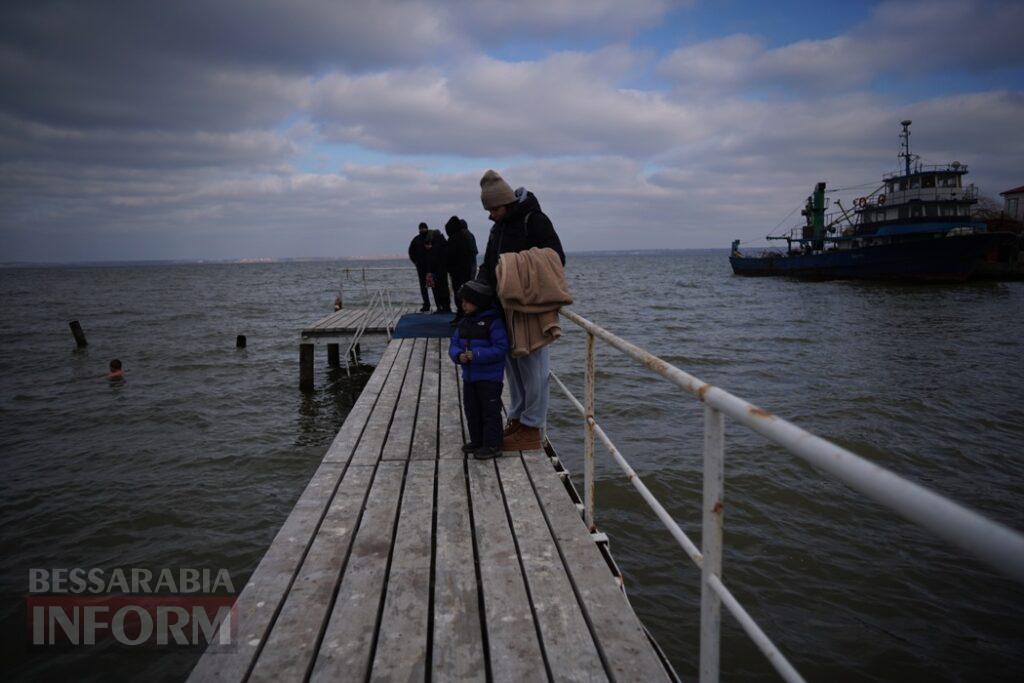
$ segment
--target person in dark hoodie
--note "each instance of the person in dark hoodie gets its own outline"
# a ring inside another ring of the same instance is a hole
[[[447,263],[447,242],[439,230],[430,230],[424,243],[424,265],[427,275],[427,286],[433,290],[436,313],[442,314],[451,313],[451,300],[448,286]]]
[[[475,238],[468,228],[467,222],[457,216],[452,216],[445,225],[445,230],[448,236],[447,255],[447,264],[452,283],[452,290],[455,300],[456,316],[451,325],[456,325],[463,316],[459,291],[464,284],[474,279],[476,275],[477,265],[477,248]]]
[[[408,254],[410,261],[416,266],[422,300],[422,306],[419,312],[428,312],[430,309],[430,302],[427,291],[426,278],[427,271],[425,264],[425,245],[427,237],[429,233],[429,226],[424,222],[420,222],[418,228],[418,233],[412,240],[409,245]]]
[[[543,212],[535,195],[522,188],[515,190],[495,171],[489,169],[480,180],[482,204],[494,224],[490,232],[484,258],[476,278],[496,288],[496,269],[501,254],[524,251],[533,248],[550,248],[556,251],[564,267],[566,259],[560,240],[550,220]],[[509,359],[508,368],[510,403],[502,448],[508,451],[535,450],[541,448],[542,434],[546,421],[549,392],[549,346],[544,346],[527,355]]]
[[[502,315],[494,305],[493,289],[479,281],[472,281],[463,285],[459,292],[464,314],[451,339],[449,350],[450,359],[462,367],[464,410],[470,434],[470,442],[463,447],[463,452],[472,453],[476,459],[490,459],[500,455],[502,440],[501,397],[506,357],[509,350],[509,343]]]

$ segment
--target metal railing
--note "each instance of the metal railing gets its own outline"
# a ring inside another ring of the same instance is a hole
[[[590,531],[595,533],[594,508],[594,436],[601,441],[632,484],[689,557],[701,570],[700,680],[705,683],[719,680],[720,607],[722,603],[785,681],[804,680],[724,584],[721,578],[724,481],[724,419],[726,415],[861,493],[886,506],[1015,579],[1024,582],[1024,535],[893,473],[717,387],[704,382],[567,309],[562,309],[561,314],[587,332],[585,386],[585,403],[581,403],[552,371],[550,376],[584,418],[584,519]],[[702,526],[701,549],[696,546],[644,484],[594,418],[595,341],[598,337],[704,403]]]
[[[371,277],[376,273],[390,271],[409,271],[409,266],[404,266],[400,267],[344,267],[339,270],[342,276],[339,280],[337,300],[341,307],[344,307],[345,294],[344,289],[345,282],[354,282],[362,285],[364,297],[368,299],[370,297],[367,276],[367,272],[371,273]]]
[[[356,346],[365,332],[369,321],[373,316],[374,312],[379,308],[383,317],[385,331],[390,342],[392,335],[392,331],[396,316],[396,312],[392,302],[390,290],[383,288],[378,288],[371,297],[369,303],[361,315],[359,324],[356,329],[345,352],[344,358],[346,375],[351,377],[349,359],[355,357]]]

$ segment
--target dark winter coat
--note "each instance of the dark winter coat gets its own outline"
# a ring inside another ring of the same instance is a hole
[[[503,382],[505,359],[509,349],[509,343],[503,318],[494,306],[461,320],[452,336],[449,349],[449,355],[453,362],[462,366],[462,377],[464,382],[485,381]],[[467,350],[473,351],[473,359],[468,363],[460,364],[458,360],[459,354]]]
[[[425,250],[424,245],[427,237],[429,237],[429,231],[426,236],[418,234],[414,236],[409,246],[408,253],[409,258],[416,266],[418,270],[425,270],[424,264]]]
[[[564,267],[566,258],[560,240],[549,218],[542,212],[538,201],[532,192],[527,192],[521,188],[515,192],[519,200],[510,207],[509,213],[504,219],[494,224],[490,232],[483,262],[480,267],[477,278],[485,281],[492,287],[496,286],[495,270],[498,264],[500,254],[527,250],[531,248],[551,248],[558,254]]]
[[[431,249],[424,248],[423,265],[426,272],[432,273],[436,276],[440,277],[445,275],[447,266],[447,241],[439,230],[431,230],[428,234],[428,239],[431,244]]]
[[[450,220],[445,229],[448,235],[447,256],[447,262],[448,270],[454,279],[461,281],[466,281],[472,278],[477,264],[477,247],[475,237],[459,220],[454,226]]]

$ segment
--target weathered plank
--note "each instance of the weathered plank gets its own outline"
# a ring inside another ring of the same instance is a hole
[[[423,338],[416,338],[414,342],[406,374],[401,388],[401,392],[381,456],[385,460],[408,460],[415,425],[427,340]]]
[[[486,676],[479,597],[473,543],[473,526],[471,522],[464,461],[452,459],[438,460],[437,489],[437,508],[432,676],[435,681],[450,681],[485,680]]]
[[[580,602],[589,619],[593,636],[603,653],[612,677],[617,680],[653,681],[667,679],[666,672],[645,634],[639,620],[624,594],[612,579],[608,566],[591,538],[583,521],[547,457],[531,452],[522,459],[544,511],[553,536],[557,542]]]
[[[210,645],[191,673],[190,681],[210,681],[217,680],[240,681],[245,678],[284,598],[332,497],[338,480],[344,469],[343,463],[324,463],[319,467],[281,528],[235,603],[235,615],[237,626],[236,642],[229,645]]]
[[[324,462],[348,462],[358,438],[362,433],[367,420],[377,401],[382,389],[392,370],[397,354],[404,340],[394,340],[386,347],[376,368],[364,387],[324,457]]]
[[[439,339],[429,339],[427,343],[427,351],[423,370],[421,391],[412,448],[410,458],[414,460],[433,460],[437,458],[438,434],[438,414],[439,372]]]
[[[439,458],[449,458],[465,459],[461,450],[464,440],[464,433],[462,409],[461,387],[459,375],[461,369],[452,362],[448,356],[448,349],[445,343],[441,350],[442,358],[440,366],[440,386],[439,399],[440,403],[439,418],[439,437],[440,443]]]
[[[478,551],[491,672],[495,681],[539,680],[548,677],[532,614],[531,607],[506,513],[494,462],[468,459],[467,464],[470,486],[475,535]]]
[[[345,564],[363,504],[373,476],[373,467],[351,467],[346,473],[296,577],[267,641],[258,658],[250,680],[259,681],[302,680],[309,670],[315,655],[315,649],[325,626],[332,597]]]
[[[311,677],[313,681],[364,680],[371,664],[372,649],[387,573],[387,566],[393,540],[395,521],[401,490],[405,463],[381,461],[378,466],[361,521],[313,668]]]
[[[404,681],[425,680],[428,644],[434,495],[435,460],[410,462],[407,469],[399,520],[387,583],[387,591],[380,623],[375,659],[371,671],[371,679]]]
[[[524,571],[546,651],[558,655],[549,657],[552,678],[557,681],[603,681],[608,679],[597,648],[592,638],[555,543],[547,526],[533,488],[520,458],[506,456],[497,460],[501,483]],[[609,574],[607,581],[613,581]],[[553,471],[550,476],[557,477]]]
[[[365,433],[376,436],[370,443],[376,444],[376,449],[360,444],[352,455],[351,463],[355,465],[373,465],[378,462],[385,442],[412,355],[414,344],[412,339],[405,339],[399,349],[388,380],[382,389],[377,403],[366,424]]]

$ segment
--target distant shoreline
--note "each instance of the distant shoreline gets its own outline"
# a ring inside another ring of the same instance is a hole
[[[19,261],[0,263],[0,268],[65,267],[151,266],[184,265],[259,265],[312,262],[319,263],[333,262],[358,263],[366,263],[408,260],[404,254],[362,257],[271,257],[208,259],[148,259],[97,261]],[[637,249],[613,250],[569,251],[567,255],[590,256],[652,255],[682,253],[709,252],[729,252],[724,248],[672,248],[670,249]]]

